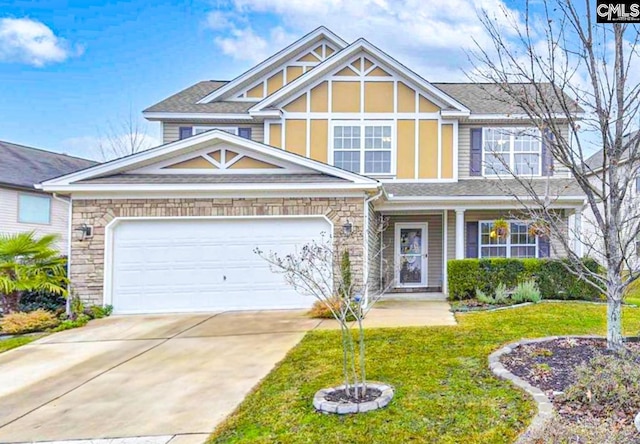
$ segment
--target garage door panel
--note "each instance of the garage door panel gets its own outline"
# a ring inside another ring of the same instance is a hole
[[[113,245],[112,302],[116,313],[138,313],[217,310],[230,309],[305,308],[312,304],[313,298],[299,294],[285,283],[282,275],[271,272],[268,264],[253,252],[257,246],[265,252],[274,251],[284,256],[314,239],[319,239],[321,232],[329,232],[331,225],[323,218],[258,218],[236,219],[181,219],[131,220],[118,222],[113,232]]]

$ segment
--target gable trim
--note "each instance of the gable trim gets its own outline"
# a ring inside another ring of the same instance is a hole
[[[240,85],[247,80],[263,71],[268,69],[281,60],[300,50],[304,46],[318,37],[324,37],[336,46],[339,50],[348,46],[348,43],[328,29],[323,26],[321,26],[290,45],[273,55],[261,63],[252,68],[221,87],[212,92],[197,102],[199,104],[208,103],[222,96]]]
[[[298,90],[310,85],[316,81],[320,81],[334,69],[338,68],[347,63],[350,57],[362,50],[370,53],[372,57],[387,64],[394,70],[403,75],[419,87],[440,101],[455,108],[463,115],[470,115],[470,110],[462,104],[431,84],[423,78],[366,40],[361,38],[334,56],[327,59],[314,68],[259,102],[248,110],[251,115],[256,114],[271,106]]]
[[[101,176],[119,173],[132,168],[137,164],[177,152],[194,145],[213,140],[221,140],[263,154],[313,170],[347,180],[354,184],[378,186],[379,181],[289,152],[222,131],[217,128],[191,137],[173,142],[89,168],[81,171],[46,181],[36,186],[40,189],[56,190],[72,186],[76,182]]]

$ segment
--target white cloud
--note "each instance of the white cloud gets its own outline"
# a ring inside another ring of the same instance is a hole
[[[39,67],[52,63],[62,62],[74,55],[78,55],[83,52],[81,47],[72,48],[66,40],[56,36],[50,28],[41,22],[27,18],[1,18],[0,23],[0,61],[23,63]]]
[[[490,39],[476,15],[479,8],[485,9],[499,21],[506,23],[510,19],[519,20],[518,12],[507,8],[501,1],[489,0],[450,0],[446,2],[429,0],[233,0],[233,13],[226,12],[223,17],[231,22],[225,29],[217,28],[216,43],[225,54],[255,62],[262,60],[298,37],[323,24],[348,41],[364,37],[408,66],[433,81],[466,80],[461,68],[468,67],[468,58],[465,51],[475,47],[474,39],[481,45],[489,45]],[[277,16],[281,24],[263,33],[257,33],[249,26],[239,26],[256,15]],[[502,12],[502,7],[507,13],[506,18]]]

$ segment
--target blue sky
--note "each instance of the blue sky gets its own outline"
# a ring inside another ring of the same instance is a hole
[[[127,119],[130,109],[141,122],[140,112],[148,106],[198,81],[208,79],[230,79],[321,24],[327,26],[349,41],[363,36],[432,81],[463,80],[467,59],[463,49],[472,47],[471,35],[481,42],[487,38],[477,21],[475,6],[483,0],[451,0],[445,9],[440,1],[410,0],[255,0],[168,2],[160,1],[102,2],[88,1],[0,1],[0,139],[81,156],[98,157],[95,144],[114,126]],[[159,123],[147,123],[150,144],[159,140]],[[489,2],[490,8],[496,8],[497,2]],[[509,8],[520,3],[506,2]]]

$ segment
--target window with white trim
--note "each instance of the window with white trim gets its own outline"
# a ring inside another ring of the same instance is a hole
[[[357,173],[387,175],[392,173],[392,128],[390,124],[381,123],[353,122],[333,126],[333,164],[340,168]]]
[[[528,176],[539,176],[541,172],[541,151],[542,145],[540,131],[535,128],[510,128],[488,127],[483,129],[483,172],[485,176],[507,175],[513,173]]]
[[[230,133],[236,135],[238,135],[238,129],[237,127],[233,127],[211,126],[193,126],[192,129],[193,133],[191,134],[195,135],[200,134],[207,131],[215,129],[219,129]]]
[[[24,194],[20,193],[18,201],[18,223],[45,224],[51,224],[51,198],[47,196],[43,196],[31,194]]]
[[[537,237],[530,233],[530,223],[519,221],[509,221],[509,234],[505,237],[498,236],[493,227],[495,222],[491,221],[481,221],[479,232],[479,258],[503,257],[512,258],[534,258],[538,257],[538,246]]]

